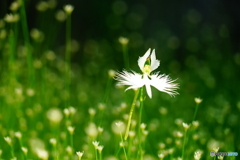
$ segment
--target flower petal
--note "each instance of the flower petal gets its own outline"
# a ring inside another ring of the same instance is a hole
[[[144,84],[144,80],[142,79],[142,75],[133,71],[129,72],[128,73],[125,69],[123,72],[117,72],[115,77],[114,78],[119,81],[117,84],[118,85],[126,85],[130,86],[125,90],[131,89],[134,89],[142,87]]]
[[[160,91],[164,92],[170,95],[170,96],[174,96],[178,94],[178,91],[177,93],[176,88],[177,90],[179,85],[176,83],[172,83],[176,80],[172,80],[168,75],[155,73],[156,74],[151,75],[151,77],[150,84]]]
[[[149,48],[145,54],[141,57],[139,57],[138,61],[138,65],[141,70],[142,71],[143,71],[144,65],[146,61],[150,54],[151,49]]]
[[[158,68],[159,64],[160,66],[160,61],[156,59],[155,50],[154,48],[151,54],[151,71],[156,70],[154,69]]]

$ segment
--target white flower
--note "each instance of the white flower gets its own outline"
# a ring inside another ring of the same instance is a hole
[[[80,158],[83,156],[84,152],[85,151],[80,152],[79,150],[77,153],[76,151],[77,156]]]
[[[115,79],[119,81],[117,85],[126,85],[130,86],[125,90],[132,89],[136,89],[141,87],[145,85],[146,86],[146,90],[149,97],[152,98],[151,86],[153,86],[160,91],[167,93],[171,96],[178,94],[179,93],[175,90],[178,88],[178,84],[174,83],[172,83],[176,80],[172,80],[168,75],[163,74],[159,74],[159,72],[153,73],[151,75],[151,72],[158,68],[159,64],[160,66],[160,61],[156,59],[155,50],[152,51],[152,53],[151,53],[151,49],[147,49],[149,50],[141,57],[139,57],[138,61],[138,65],[142,72],[142,74],[137,73],[133,71],[129,72],[125,70],[122,72],[118,72],[115,77]]]
[[[95,149],[97,149],[99,145],[99,142],[97,141],[93,141],[92,144],[94,145]]]

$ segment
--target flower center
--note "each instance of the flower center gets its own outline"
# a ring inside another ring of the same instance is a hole
[[[151,71],[151,69],[150,65],[144,65],[143,71],[143,75],[144,74],[150,75]]]

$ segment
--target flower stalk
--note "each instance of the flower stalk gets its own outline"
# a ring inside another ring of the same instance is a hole
[[[142,139],[141,124],[142,117],[143,103],[143,99],[144,101],[143,94],[143,87],[141,87],[140,90],[140,107],[139,114],[138,129],[138,136],[139,146],[139,150],[140,160],[142,160],[143,156],[142,151]]]
[[[136,104],[137,99],[139,94],[139,89],[135,91],[135,95],[132,103],[129,115],[127,126],[124,138],[124,140],[127,140],[130,128],[131,121],[132,117]]]

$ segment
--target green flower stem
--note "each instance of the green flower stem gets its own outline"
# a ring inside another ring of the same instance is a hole
[[[199,104],[197,103],[196,105],[194,114],[192,122],[193,121],[194,121],[196,117],[198,110]]]
[[[65,68],[66,72],[66,76],[64,77],[66,77],[65,82],[66,80],[66,88],[67,94],[70,94],[70,82],[71,84],[70,69],[71,64],[70,60],[71,48],[71,14],[67,14],[66,27],[66,47],[65,54],[66,64]],[[69,103],[69,98],[70,98],[69,96],[67,101],[66,99],[65,107],[68,107]]]
[[[68,130],[68,127],[69,115],[67,117],[66,115],[64,119],[65,121],[65,130],[66,138],[64,138],[63,145],[64,143],[65,149],[68,145],[68,134],[70,134]],[[54,135],[57,136],[57,135],[58,134]],[[56,133],[56,132],[55,131],[55,133]],[[71,147],[72,147],[72,146],[71,145]]]
[[[183,145],[182,152],[182,160],[184,160],[185,147],[187,135],[187,130],[185,130],[184,135]]]
[[[10,145],[10,150],[12,158],[14,158],[15,157],[14,150],[12,145]]]
[[[96,160],[98,160],[98,153],[96,147],[95,149],[95,156]]]
[[[54,160],[58,160],[57,149],[56,145],[53,145],[53,149],[54,157],[53,156]]]
[[[113,79],[114,78],[110,77],[108,79],[106,88],[103,100],[104,103],[106,104],[109,97],[109,95],[111,88],[113,80]]]
[[[22,29],[24,40],[27,50],[27,56],[28,72],[28,78],[30,87],[33,87],[35,82],[34,75],[34,70],[32,60],[32,55],[30,41],[29,36],[29,32],[27,22],[25,7],[24,0],[21,1],[20,13],[20,17],[22,24]]]
[[[127,149],[128,147],[127,154],[127,155],[130,159],[132,156],[131,152],[132,154],[131,149],[133,145],[133,138],[131,138],[128,140],[128,144]]]
[[[126,69],[129,69],[129,62],[128,49],[127,44],[123,44],[122,47],[123,54],[124,60],[124,64]]]
[[[22,153],[24,158],[22,159],[27,160],[27,156],[25,152],[24,154],[23,150]],[[19,139],[17,140],[19,140],[19,144],[21,148],[23,147],[21,138]]]
[[[73,134],[70,133],[70,145],[73,150],[74,150],[73,145]],[[74,155],[72,153],[71,158],[73,160],[74,159]]]
[[[104,96],[103,101],[104,104],[106,104],[108,100],[110,91],[111,89],[112,84],[113,80],[113,78],[111,77],[109,77],[107,82],[107,86],[106,87]],[[104,110],[103,109],[100,113],[100,121],[99,126],[102,126],[102,123],[104,114]]]
[[[140,107],[139,114],[138,129],[138,134],[139,148],[140,160],[142,160],[143,156],[142,151],[142,139],[141,124],[142,116],[143,102],[144,98],[143,100],[143,87],[141,87],[140,90]]]
[[[13,65],[15,65],[14,61],[15,63],[15,58],[14,54],[15,54],[16,45],[14,36],[14,32],[11,30],[10,29],[9,38],[9,43],[11,47],[10,48],[10,54],[9,67],[11,75],[9,78],[10,78],[10,82],[15,79],[15,74],[16,76],[15,71],[15,66]]]
[[[102,160],[102,152],[99,152],[99,158],[100,156],[99,160]]]
[[[124,139],[125,141],[128,137],[128,136],[130,128],[131,121],[133,112],[134,112],[135,107],[139,92],[139,88],[136,92],[135,90],[135,94],[134,99],[132,103],[130,112],[128,122],[126,131]]]
[[[199,103],[197,103],[195,108],[194,117],[193,115],[192,124],[193,122],[196,118],[197,113],[198,111]],[[192,137],[193,133],[194,135],[195,130],[191,130],[193,131],[190,131],[188,136],[191,137]],[[192,143],[193,139],[190,139],[188,143],[191,143],[189,144],[194,145],[195,142]]]
[[[123,150],[125,157],[126,160],[128,160],[128,157],[126,151],[125,146],[123,146]],[[123,137],[121,133],[120,135],[122,144],[123,143],[124,143]]]

